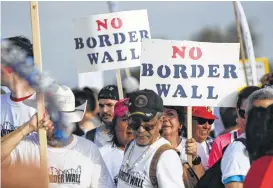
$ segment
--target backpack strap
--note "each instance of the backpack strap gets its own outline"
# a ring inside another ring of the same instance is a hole
[[[233,131],[231,134],[231,142],[232,142],[238,138],[238,132],[237,131]]]
[[[245,138],[242,137],[238,138],[234,141],[238,141],[241,142],[245,147],[246,145],[246,138]]]
[[[158,187],[158,183],[156,173],[157,169],[157,165],[160,157],[163,152],[167,150],[170,150],[171,149],[176,151],[172,146],[168,144],[163,144],[165,145],[160,146],[155,153],[152,159],[149,170],[149,177],[151,182],[153,186],[154,187]]]
[[[98,128],[94,129],[93,129],[87,132],[86,135],[86,139],[91,140],[93,143],[95,139],[96,129]]]

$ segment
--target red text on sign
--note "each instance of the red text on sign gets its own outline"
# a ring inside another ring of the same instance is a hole
[[[97,26],[97,31],[101,31],[103,27],[106,30],[108,30],[109,20],[107,19],[102,20],[104,21],[98,20],[96,20]],[[110,22],[110,24],[112,28],[117,29],[121,28],[123,24],[122,20],[119,18],[113,18]]]
[[[202,52],[200,48],[198,47],[193,47],[188,50],[188,52],[187,51],[187,48],[186,46],[179,47],[175,46],[172,46],[173,50],[173,53],[172,58],[177,58],[177,54],[178,55],[183,59],[185,59],[185,55],[187,55],[188,55],[189,58],[193,60],[197,60],[201,58],[202,56]],[[187,52],[187,53],[188,54],[185,53]]]

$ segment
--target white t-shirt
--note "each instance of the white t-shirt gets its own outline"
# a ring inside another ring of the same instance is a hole
[[[250,168],[250,163],[246,148],[243,143],[242,143],[238,141],[234,141],[229,145],[225,151],[221,162],[222,180],[223,184],[227,184],[227,183],[235,181],[238,182],[244,182],[245,177],[248,172]],[[243,133],[240,137],[246,138],[245,137],[245,133]]]
[[[1,95],[1,135],[3,136],[8,134],[25,123],[30,120],[32,116],[36,113],[36,109],[28,106],[23,103],[22,101],[18,102],[13,102],[10,98],[11,93],[6,93],[8,94]],[[28,99],[34,99],[36,98],[36,94],[34,94]]]
[[[180,159],[184,161],[187,161],[187,157],[185,149],[186,147],[185,148],[186,144],[186,138],[182,137],[182,139],[180,143],[176,149],[180,152]]]
[[[96,129],[95,139],[94,142],[97,146],[98,148],[102,147],[108,143],[108,142],[112,140],[112,136],[108,134],[103,131],[102,127],[100,127]]]
[[[142,147],[136,145],[135,141],[132,142],[128,148],[125,154],[119,174],[118,181],[118,188],[153,188],[149,176],[149,172],[150,164],[154,154],[159,147],[167,143],[170,144],[166,139],[161,138],[151,145],[150,146]],[[177,153],[173,150],[166,150],[160,157],[157,166],[157,170],[156,174],[158,182],[159,188],[184,188],[183,178],[182,180],[183,170],[182,165],[179,157]],[[132,168],[129,171],[126,164],[130,151],[132,155],[129,164],[129,169]]]
[[[114,186],[111,177],[107,168],[103,160],[97,147],[90,141],[81,137],[73,135],[73,140],[70,144],[65,147],[61,148],[53,148],[48,145],[48,171],[50,184],[50,188],[65,188],[69,187],[74,188],[113,188]],[[18,144],[15,150],[11,153],[11,157],[12,165],[18,163],[31,164],[35,164],[39,165],[40,158],[39,149],[39,144],[38,137],[35,133],[29,137],[27,137]]]
[[[113,180],[115,184],[116,186],[117,184],[118,179],[118,175],[123,159],[124,155],[124,151],[119,148],[115,146],[112,146],[112,143],[109,143],[104,146],[100,148],[99,149],[103,159],[108,169]]]
[[[200,158],[201,158],[201,162],[205,170],[209,169],[208,168],[208,163],[209,153],[209,149],[205,140],[204,142],[200,143],[197,142],[197,153]]]

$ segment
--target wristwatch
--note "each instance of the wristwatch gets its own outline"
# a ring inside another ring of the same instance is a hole
[[[201,162],[201,158],[198,156],[197,156],[193,159],[192,164],[195,165],[199,165]]]

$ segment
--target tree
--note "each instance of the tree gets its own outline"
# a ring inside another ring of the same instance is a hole
[[[204,28],[198,32],[194,34],[193,35],[191,38],[192,40],[202,42],[208,42],[227,43],[239,43],[239,41],[237,31],[236,22],[234,21],[235,22],[231,23],[223,30],[218,27],[208,27]],[[253,28],[253,21],[249,20],[251,21],[248,21],[250,31],[253,44],[254,48],[254,52],[258,45],[258,34]],[[247,54],[245,50],[245,56],[247,59]],[[241,30],[242,32],[242,27]]]

